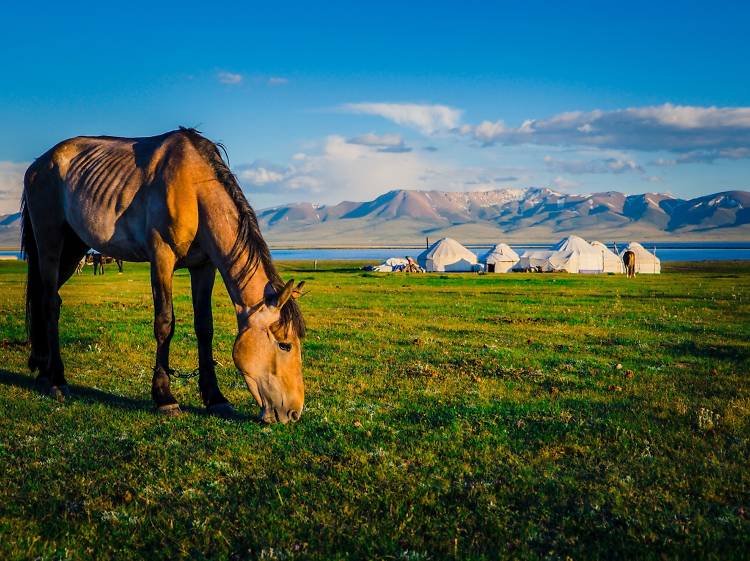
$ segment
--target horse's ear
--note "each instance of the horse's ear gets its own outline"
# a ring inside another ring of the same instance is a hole
[[[277,297],[275,305],[279,309],[283,307],[290,298],[293,297],[294,285],[294,280],[289,280],[284,287]]]
[[[302,290],[305,284],[305,281],[300,281],[297,285],[292,291],[291,298],[293,299],[297,299],[303,295],[303,294]]]

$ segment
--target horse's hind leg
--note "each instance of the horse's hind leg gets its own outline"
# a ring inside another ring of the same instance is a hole
[[[175,415],[180,413],[179,406],[170,389],[169,347],[174,331],[174,317],[172,297],[172,278],[174,270],[175,260],[174,255],[165,250],[153,257],[151,268],[151,279],[155,310],[154,331],[157,346],[156,353],[156,360],[152,382],[152,397],[160,411],[166,414]]]
[[[39,267],[42,291],[42,307],[46,324],[46,336],[48,352],[47,364],[40,374],[38,382],[49,383],[49,394],[60,400],[69,394],[68,386],[64,374],[64,366],[60,352],[59,337],[59,319],[62,300],[59,295],[59,289],[72,275],[86,248],[82,241],[64,224],[57,236],[49,236],[44,246],[39,248]]]
[[[28,362],[30,372],[39,371],[36,380],[38,384],[47,386],[49,382],[49,376],[47,372],[47,365],[49,361],[49,354],[47,336],[47,318],[43,301],[43,291],[38,257],[36,255],[36,242],[34,241],[34,248],[26,250],[29,252],[28,261],[29,272],[27,284],[27,320],[31,350]]]
[[[216,268],[210,263],[203,266],[190,268],[193,307],[194,313],[194,326],[198,344],[199,364],[199,382],[200,394],[204,404],[209,411],[220,413],[229,413],[233,410],[219,389],[215,372],[215,365],[212,353],[213,325],[212,310],[212,292],[215,280]]]
[[[63,235],[60,231],[57,236],[45,236],[45,244],[39,246],[39,266],[41,290],[41,305],[45,322],[48,355],[46,367],[42,369],[38,381],[49,384],[49,394],[58,399],[63,399],[68,392],[67,385],[64,375],[64,367],[60,353],[59,338],[59,321],[61,302],[58,289],[60,285],[60,266],[63,249]]]
[[[47,337],[49,352],[47,367],[40,376],[45,375],[48,382],[50,395],[60,400],[69,395],[68,387],[64,374],[64,366],[60,352],[59,339],[59,319],[62,300],[59,295],[59,289],[74,273],[87,248],[77,235],[65,225],[63,228],[62,243],[60,248],[51,247],[46,261],[40,261],[40,269],[43,287],[44,301],[47,323]],[[59,255],[55,266],[55,254]],[[45,380],[39,379],[40,383]]]

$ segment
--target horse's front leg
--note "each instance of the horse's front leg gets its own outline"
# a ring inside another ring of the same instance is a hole
[[[174,317],[172,297],[172,280],[175,262],[174,256],[170,254],[157,254],[151,264],[151,279],[155,313],[154,326],[154,334],[156,341],[156,358],[152,383],[152,397],[160,411],[169,415],[176,415],[180,413],[180,408],[170,389],[169,347],[174,331]]]
[[[215,280],[216,268],[210,263],[202,266],[190,268],[193,307],[194,313],[194,327],[197,339],[199,360],[199,385],[201,398],[208,411],[220,414],[232,413],[233,409],[219,389],[215,372],[215,365],[212,353],[213,325],[212,310],[212,292]]]

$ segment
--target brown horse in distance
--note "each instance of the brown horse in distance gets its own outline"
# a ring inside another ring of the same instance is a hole
[[[87,254],[90,259],[93,266],[93,275],[104,275],[106,264],[110,264],[114,262],[118,268],[119,273],[123,273],[123,261],[122,259],[104,255],[98,252],[96,253],[91,253]]]
[[[100,253],[93,253],[91,257],[93,268],[93,272],[94,276],[99,274],[104,276],[105,256]]]
[[[623,263],[625,267],[627,275],[627,278],[634,278],[636,275],[636,255],[632,250],[628,250],[623,253]]]
[[[302,283],[295,287],[292,280],[284,284],[275,269],[255,215],[215,144],[192,129],[181,129],[158,136],[141,138],[77,137],[59,143],[34,162],[26,172],[23,199],[23,244],[28,258],[27,319],[31,349],[29,368],[41,371],[36,379],[60,400],[68,393],[59,346],[58,324],[61,302],[58,290],[71,277],[88,247],[121,260],[150,262],[155,318],[156,353],[151,395],[159,409],[167,414],[179,414],[179,406],[170,389],[169,347],[175,328],[171,281],[176,268],[190,269],[195,326],[199,355],[199,389],[206,408],[223,413],[232,409],[218,387],[212,352],[213,323],[211,297],[217,268],[223,279],[236,310],[238,332],[233,349],[234,362],[259,406],[264,422],[298,420],[305,402],[300,349],[305,325],[295,299],[300,296]]]

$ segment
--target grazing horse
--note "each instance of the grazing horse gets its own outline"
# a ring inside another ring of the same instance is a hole
[[[104,275],[105,256],[98,252],[92,254],[92,258],[93,270],[94,276],[98,275]]]
[[[198,342],[200,395],[207,410],[225,413],[232,409],[218,387],[212,352],[213,323],[211,297],[217,268],[235,307],[238,331],[233,348],[233,360],[260,408],[264,422],[299,420],[304,404],[301,351],[305,325],[295,299],[301,295],[302,284],[284,283],[277,273],[253,211],[219,151],[219,147],[194,130],[182,128],[159,136],[139,138],[77,137],[59,143],[34,162],[26,172],[22,205],[24,249],[28,257],[27,320],[31,349],[29,368],[40,372],[36,380],[59,400],[68,393],[60,351],[58,324],[61,302],[58,290],[68,280],[88,248],[129,261],[149,262],[155,314],[154,329],[156,352],[151,394],[159,410],[173,416],[181,411],[170,389],[169,347],[175,329],[171,279],[176,268],[188,268],[191,278],[195,330]]]
[[[87,255],[91,256],[91,261],[93,265],[95,277],[98,274],[103,275],[105,271],[105,265],[110,264],[114,262],[118,268],[119,273],[123,273],[123,259],[115,257],[107,256],[97,252],[91,252]]]
[[[634,278],[636,275],[636,255],[632,250],[628,250],[623,253],[623,263],[625,267],[627,275],[627,278]]]

